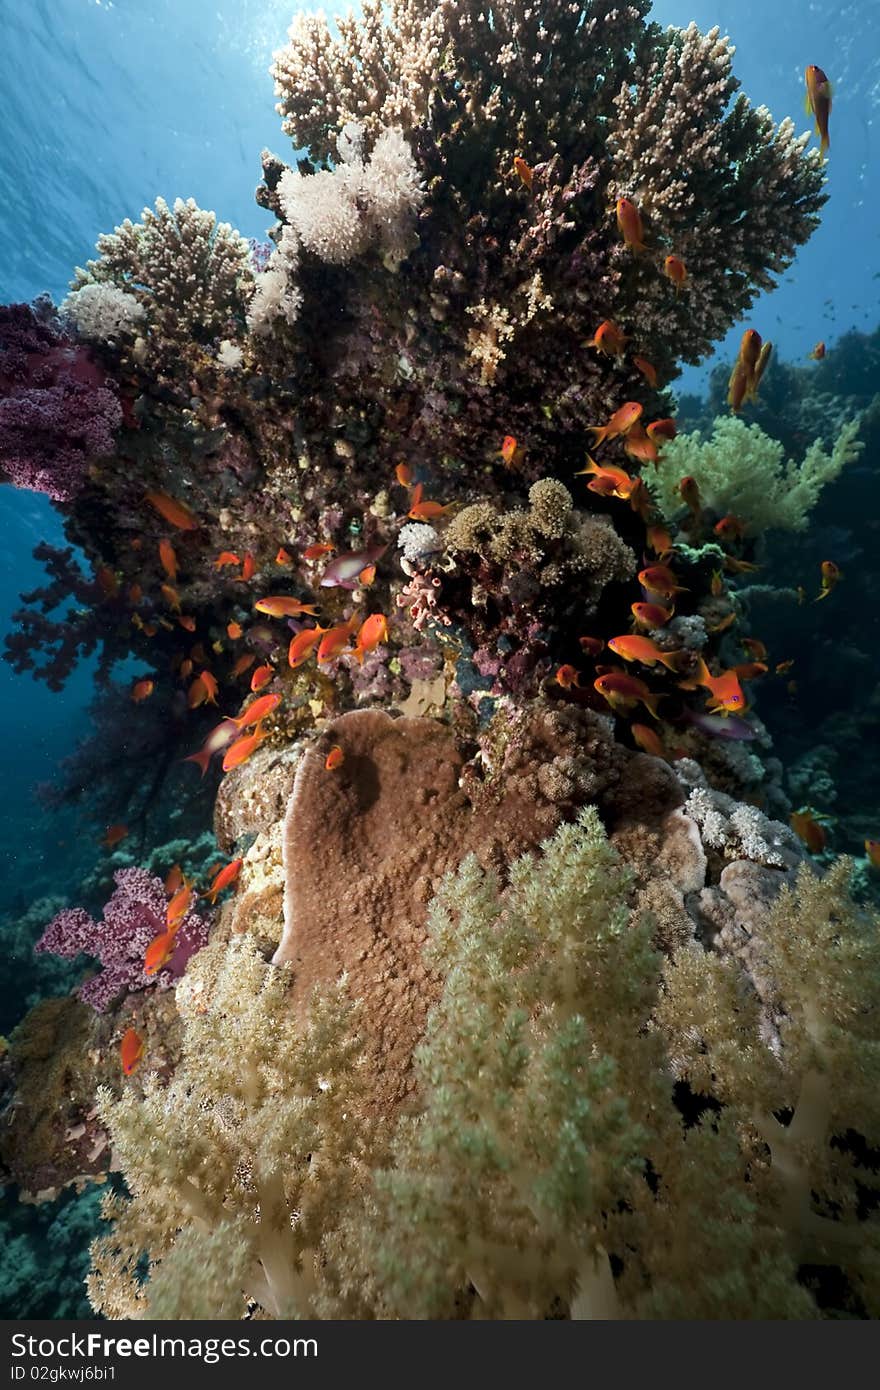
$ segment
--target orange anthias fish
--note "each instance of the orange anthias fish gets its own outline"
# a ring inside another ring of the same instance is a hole
[[[505,435],[498,455],[508,468],[515,468],[521,463],[526,451],[524,446],[520,445],[515,437],[511,435]]]
[[[306,614],[313,616],[317,614],[317,606],[312,603],[306,603],[292,596],[278,595],[264,598],[257,601],[254,605],[255,610],[266,615],[279,618],[284,617],[296,617]]]
[[[358,582],[363,587],[368,587],[374,582],[376,574],[376,566],[372,564],[364,567],[358,575]]]
[[[670,533],[667,528],[658,523],[647,528],[646,537],[648,545],[655,555],[662,558],[671,554],[674,548]]]
[[[741,540],[745,532],[745,523],[734,515],[728,514],[719,521],[713,528],[713,533],[723,540]]]
[[[175,499],[161,492],[149,491],[145,493],[145,498],[163,518],[178,529],[189,531],[198,529],[199,522],[189,508]]]
[[[823,360],[826,354],[826,346],[824,341],[819,341],[808,355],[809,358],[813,360],[819,361]]]
[[[588,462],[586,467],[579,471],[573,476],[593,475],[592,481],[587,485],[590,490],[606,496],[610,495],[625,500],[629,500],[638,481],[630,476],[625,470],[612,465],[599,465],[588,455]]]
[[[734,557],[730,555],[725,556],[724,566],[727,571],[733,573],[751,573],[759,570],[761,566],[755,563]]]
[[[741,711],[745,705],[745,698],[736,671],[729,670],[716,677],[711,675],[703,658],[699,656],[696,674],[687,682],[682,684],[682,688],[692,688],[697,684],[710,690],[711,700],[709,708],[716,712],[727,713]]]
[[[684,262],[678,257],[674,255],[667,255],[664,261],[663,271],[666,276],[673,284],[677,291],[681,289],[687,280],[687,271]]]
[[[675,576],[667,566],[661,565],[655,565],[646,568],[639,572],[638,579],[643,588],[664,598],[672,598],[675,594],[688,591],[686,587],[678,585]]]
[[[201,672],[190,685],[187,697],[187,704],[190,709],[198,708],[205,703],[211,703],[216,704],[217,687],[215,678],[208,672]]]
[[[172,543],[166,537],[159,541],[158,549],[161,564],[172,583],[176,583],[178,571],[178,562]]]
[[[106,848],[111,849],[121,842],[129,833],[128,828],[125,824],[119,823],[115,823],[107,828],[106,832],[101,841],[102,846]]]
[[[243,634],[243,630],[240,624],[233,620],[228,623],[226,629],[228,637],[232,640],[239,640]]]
[[[344,760],[344,753],[342,749],[339,745],[334,745],[330,750],[326,756],[324,766],[326,771],[333,771],[339,768],[342,764]]]
[[[413,486],[414,474],[412,466],[404,461],[402,461],[395,466],[395,477],[398,484],[402,487],[407,489]]]
[[[623,447],[628,456],[635,458],[642,462],[657,462],[658,458],[657,446],[641,425],[637,423],[623,436]]]
[[[834,561],[826,560],[821,563],[821,590],[814,602],[820,601],[828,597],[842,577],[841,573]]]
[[[180,864],[175,864],[169,871],[164,881],[164,890],[169,897],[172,897],[182,885],[184,880],[184,876]]]
[[[167,964],[176,949],[176,933],[168,930],[155,937],[146,949],[143,967],[145,975],[153,976]]]
[[[358,615],[354,614],[349,620],[325,631],[321,639],[317,652],[317,662],[322,663],[328,662],[339,656],[349,647],[351,639],[359,625]]]
[[[702,500],[696,479],[690,475],[681,479],[678,485],[678,491],[681,497],[695,518],[699,520],[702,509]]]
[[[151,679],[144,679],[135,683],[131,692],[131,698],[136,704],[151,696],[155,688],[155,682]]]
[[[726,631],[738,621],[738,615],[736,610],[732,610],[715,624],[706,629],[711,634],[716,634]]]
[[[131,603],[136,606],[139,605],[143,597],[143,589],[141,585],[137,583],[130,584],[128,593]]]
[[[569,689],[573,687],[580,688],[579,674],[576,668],[569,664],[564,664],[559,667],[555,673],[554,680],[564,689]]]
[[[666,608],[660,605],[642,602],[636,602],[631,605],[631,610],[636,624],[650,630],[664,626],[674,614],[674,607]]]
[[[872,839],[865,839],[864,846],[868,860],[872,867],[880,869],[880,840]]]
[[[190,909],[193,901],[193,885],[184,878],[181,886],[169,900],[166,910],[166,930],[170,933],[175,933]]]
[[[239,729],[245,728],[266,718],[277,709],[283,699],[282,694],[274,693],[260,697],[249,706],[234,722]]]
[[[384,614],[376,613],[367,618],[359,629],[353,654],[362,666],[365,655],[375,650],[380,644],[388,641],[388,623]]]
[[[710,583],[710,591],[713,597],[720,597],[725,591],[725,587],[723,577],[721,571],[716,569],[712,571]]]
[[[636,661],[649,666],[659,663],[675,673],[680,673],[691,664],[692,656],[687,650],[664,651],[650,638],[635,634],[629,634],[609,639],[607,643],[608,649],[627,662]]]
[[[246,653],[237,659],[232,669],[232,676],[236,678],[247,671],[254,664],[256,657],[256,653]]]
[[[647,424],[646,433],[653,442],[674,440],[677,436],[677,427],[674,420],[670,418],[662,418]]]
[[[223,760],[222,769],[227,772],[247,761],[260,746],[267,736],[260,724],[253,733],[237,739],[229,748]]]
[[[317,542],[308,546],[303,552],[303,558],[308,561],[315,560],[333,552],[335,548],[332,544],[324,542]],[[399,465],[398,468],[403,467],[406,465]]]
[[[123,1073],[127,1076],[132,1074],[141,1059],[144,1049],[143,1038],[132,1028],[128,1028],[122,1038],[120,1048],[120,1056]]]
[[[194,617],[187,615],[180,615],[177,620],[179,625],[185,630],[191,633],[194,633],[196,629],[196,622]]]
[[[531,192],[533,185],[533,170],[523,158],[519,156],[515,156],[513,162],[514,171],[527,190]]]
[[[600,427],[591,427],[594,437],[594,444],[597,445],[607,440],[613,439],[628,432],[642,416],[643,406],[636,402],[627,402],[616,411],[605,425]]]
[[[216,874],[206,895],[214,906],[218,896],[238,878],[243,862],[242,858],[237,858],[229,863]]]
[[[795,663],[793,659],[787,659],[778,663],[775,667],[775,674],[779,676],[787,674],[792,668]]]
[[[291,669],[296,669],[306,661],[314,650],[327,630],[317,626],[313,628],[304,629],[291,639],[288,650],[288,661]]]
[[[418,521],[430,521],[447,514],[454,504],[443,505],[437,502],[423,499],[423,488],[420,482],[413,490],[410,509],[407,515],[410,519]]]
[[[275,558],[275,564],[281,566],[289,565],[293,563],[293,558],[287,550],[283,546],[278,549]]]
[[[816,855],[823,851],[827,843],[827,833],[810,808],[804,807],[790,815],[790,825],[810,853]]]
[[[179,613],[181,609],[180,599],[176,589],[171,584],[163,584],[159,587],[163,597],[170,608],[175,612]]]
[[[256,571],[256,563],[252,552],[246,552],[242,564],[242,572],[239,578],[243,582],[247,582],[252,578]]]
[[[658,384],[658,378],[656,369],[650,361],[641,356],[634,356],[632,359],[633,366],[645,377],[652,389],[656,389]]]
[[[609,704],[618,713],[631,711],[639,702],[643,703],[655,719],[659,719],[657,704],[659,697],[651,692],[644,682],[622,671],[610,671],[602,674],[594,682],[594,688]]]
[[[747,681],[752,680],[767,673],[768,669],[767,664],[761,661],[754,661],[746,663],[741,663],[731,668],[740,681]]]
[[[626,198],[622,197],[617,199],[616,208],[617,225],[626,245],[632,250],[639,253],[646,250],[644,243],[644,230],[641,216],[635,204]]]
[[[820,148],[823,159],[830,144],[829,133],[829,120],[832,103],[832,86],[824,71],[816,65],[812,64],[805,69],[806,96],[805,101],[805,109],[814,117],[816,134],[820,136]]]
[[[95,577],[104,597],[109,599],[115,597],[119,591],[119,580],[116,574],[107,566],[100,566],[96,572]]]
[[[182,760],[195,762],[199,767],[203,777],[206,772],[212,756],[228,746],[236,736],[239,728],[233,719],[224,719],[219,725],[214,728],[199,751]],[[166,891],[171,891],[166,884]]]
[[[215,562],[215,568],[219,570],[225,566],[233,565],[237,566],[241,564],[241,559],[235,552],[227,551],[222,551],[218,556]]]
[[[586,341],[583,345],[592,348],[609,356],[620,356],[624,350],[624,346],[628,339],[614,322],[610,320],[604,320],[597,328],[592,339]]]
[[[250,683],[250,688],[253,693],[257,693],[267,685],[272,679],[274,675],[274,668],[268,664],[263,664],[256,668],[252,675]]]
[[[668,756],[662,741],[656,731],[649,727],[639,723],[635,723],[630,726],[631,732],[636,743],[643,751],[653,756],[668,760]]]
[[[740,644],[755,661],[764,662],[768,655],[766,646],[761,640],[748,637],[744,637],[740,639]]]
[[[593,658],[597,657],[602,651],[605,645],[603,639],[592,636],[581,636],[578,640],[581,648],[588,657]]]
[[[767,365],[772,349],[772,343],[763,343],[761,336],[756,330],[746,329],[743,335],[738,355],[728,383],[728,404],[735,414],[746,400],[756,400],[759,385]]]
[[[181,660],[178,673],[181,680],[187,680],[192,673],[194,665],[193,661],[189,658],[185,658]]]

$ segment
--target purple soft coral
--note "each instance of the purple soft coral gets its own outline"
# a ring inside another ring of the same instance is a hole
[[[177,936],[177,945],[167,967],[154,978],[145,974],[143,966],[145,952],[151,941],[166,929],[166,898],[162,881],[139,867],[119,870],[114,876],[116,887],[105,907],[102,922],[95,922],[83,908],[64,909],[50,922],[34,948],[38,952],[51,952],[66,958],[73,958],[82,953],[98,957],[103,969],[78,988],[78,996],[102,1014],[122,992],[143,989],[157,982],[166,988],[182,974],[189,958],[207,942],[209,923],[192,911],[184,918]]]
[[[85,348],[74,344],[47,318],[39,318],[28,305],[21,304],[0,308],[0,424],[0,476],[14,486],[43,492],[55,501],[69,501],[82,487],[90,459],[112,453],[115,432],[122,423],[122,408],[115,394],[106,387],[106,377]]]

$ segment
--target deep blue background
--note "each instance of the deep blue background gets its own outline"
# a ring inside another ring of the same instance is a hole
[[[0,302],[27,300],[45,289],[62,298],[73,268],[90,256],[97,236],[161,196],[194,198],[248,235],[264,236],[268,216],[252,202],[264,145],[287,157],[290,145],[280,130],[267,66],[296,6],[282,0],[0,0]],[[848,327],[872,328],[879,320],[877,118],[880,107],[880,2],[856,0],[841,6],[792,0],[660,0],[652,16],[661,23],[719,25],[737,44],[735,70],[751,100],[768,105],[777,120],[790,113],[804,130],[803,68],[812,61],[823,67],[836,85],[829,167],[831,196],[822,226],[776,294],[759,302],[749,320],[787,356],[803,358],[819,337],[830,343]],[[25,902],[54,882],[63,889],[72,848],[69,831],[35,808],[28,793],[84,731],[90,677],[81,670],[59,697],[0,666],[3,790],[0,802],[0,906],[19,895]],[[19,592],[40,583],[42,572],[29,555],[38,538],[61,541],[60,523],[43,497],[0,488],[0,630],[5,630]],[[34,878],[34,854],[42,849],[45,878]],[[693,390],[706,375],[694,369],[682,384]]]

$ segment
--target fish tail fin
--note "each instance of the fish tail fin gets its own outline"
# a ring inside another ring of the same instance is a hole
[[[208,750],[202,750],[181,760],[184,762],[191,761],[196,763],[199,766],[202,778],[206,774],[212,753]]]
[[[660,715],[658,711],[658,702],[661,697],[658,695],[649,693],[642,697],[643,703],[655,720],[660,722]]]
[[[591,427],[591,432],[594,436],[593,446],[596,447],[606,439],[608,435],[608,426],[595,427]]]

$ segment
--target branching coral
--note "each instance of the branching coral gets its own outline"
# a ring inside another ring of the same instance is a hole
[[[698,433],[681,435],[664,449],[663,464],[656,482],[658,501],[669,515],[682,506],[677,489],[681,476],[694,476],[705,504],[720,515],[733,514],[745,523],[748,535],[754,536],[774,528],[803,532],[823,488],[837,477],[846,464],[856,461],[863,447],[858,441],[859,420],[850,421],[842,427],[829,455],[819,439],[811,443],[801,463],[784,459],[784,447],[756,425],[749,425],[736,417],[719,417],[715,422],[712,437],[704,442]]]

